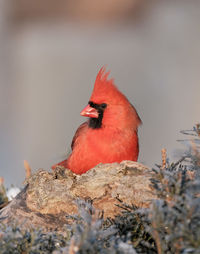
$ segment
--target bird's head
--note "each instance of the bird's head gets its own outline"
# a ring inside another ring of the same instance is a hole
[[[114,84],[114,79],[108,79],[109,72],[105,72],[105,68],[102,67],[97,75],[93,91],[87,106],[82,110],[80,114],[90,118],[89,123],[89,127],[94,129],[98,129],[104,126],[118,126],[124,127],[128,124],[134,125],[136,129],[141,122],[141,121],[136,111],[125,96],[120,92]]]

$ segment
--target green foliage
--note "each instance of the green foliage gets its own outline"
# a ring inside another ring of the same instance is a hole
[[[51,232],[45,233],[40,230],[27,230],[23,231],[19,226],[7,227],[1,224],[0,231],[0,254],[19,253],[29,253],[33,254],[46,253],[63,254],[67,253],[74,254],[93,254],[97,253],[108,254],[133,254],[137,253],[162,254],[173,254],[200,253],[200,140],[199,136],[200,132],[199,126],[197,126],[191,131],[184,132],[184,134],[190,134],[193,138],[192,142],[188,140],[181,141],[188,146],[188,150],[184,151],[183,158],[176,163],[166,163],[165,167],[159,166],[153,170],[154,174],[152,178],[152,187],[159,198],[153,201],[148,209],[139,209],[133,205],[131,206],[121,203],[122,213],[113,219],[107,219],[105,222],[101,213],[95,210],[90,202],[77,201],[79,214],[69,218],[74,220],[74,224],[70,226],[61,234],[57,232]]]
[[[158,169],[154,169],[155,175],[152,180],[152,184],[157,193],[159,198],[153,202],[150,208],[145,211],[147,217],[149,218],[150,226],[147,227],[148,231],[152,236],[156,243],[158,253],[200,253],[200,151],[199,146],[200,142],[198,125],[191,132],[183,132],[192,135],[196,137],[191,141],[191,145],[184,153],[183,159],[176,163],[167,164],[165,168],[158,167]],[[188,139],[183,141],[188,144]]]
[[[98,253],[107,254],[111,253],[116,254],[120,253],[123,254],[135,254],[135,251],[131,244],[117,236],[118,231],[115,225],[103,220],[103,214],[99,212],[94,210],[91,203],[88,202],[78,201],[79,215],[78,217],[74,217],[76,223],[74,227],[73,234],[70,245],[73,252],[71,253],[77,253],[82,254],[87,253],[94,254]]]
[[[0,253],[7,254],[19,254],[24,253],[24,254],[28,253],[33,254],[38,254],[51,253],[55,250],[60,248],[66,245],[66,243],[69,238],[70,237],[64,237],[63,234],[59,234],[55,232],[53,232],[45,233],[40,230],[33,229],[29,230],[23,230],[19,227],[18,226],[6,227],[5,225],[1,225],[0,230],[1,228],[0,235]]]

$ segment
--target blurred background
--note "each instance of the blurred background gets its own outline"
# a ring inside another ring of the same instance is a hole
[[[0,172],[0,176],[4,177],[6,186],[15,185],[20,186],[25,178],[23,163],[24,158],[30,163],[32,169],[44,168],[49,170],[51,165],[65,158],[67,153],[70,149],[71,140],[77,128],[85,119],[78,114],[88,102],[98,70],[105,64],[111,72],[110,77],[114,77],[117,85],[135,106],[143,122],[139,130],[140,142],[140,154],[139,161],[150,166],[161,162],[161,149],[165,146],[171,159],[175,158],[175,151],[180,145],[176,140],[183,137],[178,132],[183,129],[189,129],[200,120],[199,110],[200,106],[200,14],[200,1],[196,0],[103,0],[99,1],[89,0],[76,1],[72,0],[36,0],[32,1],[22,0],[0,0]]]

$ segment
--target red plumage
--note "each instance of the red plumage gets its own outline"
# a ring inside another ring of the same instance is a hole
[[[128,160],[137,161],[139,150],[137,130],[141,121],[135,109],[128,100],[116,87],[113,80],[108,80],[109,71],[106,74],[103,66],[100,70],[96,78],[95,85],[90,100],[91,103],[81,112],[81,115],[90,117],[89,120],[81,125],[76,132],[72,142],[72,152],[67,159],[53,166],[53,170],[58,165],[63,166],[71,170],[75,173],[80,174],[84,173],[93,167],[100,163],[105,163],[120,162],[123,160]],[[100,125],[94,125],[98,127],[92,126],[92,121],[96,122]],[[100,113],[103,117],[98,121]]]

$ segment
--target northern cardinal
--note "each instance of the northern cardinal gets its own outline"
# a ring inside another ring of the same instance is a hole
[[[53,166],[52,169],[55,169],[59,165],[71,170],[76,174],[80,174],[84,173],[95,166],[100,163],[106,163],[119,162],[126,160],[137,161],[139,150],[137,130],[141,120],[132,104],[128,100],[117,88],[114,84],[113,79],[108,79],[109,72],[105,72],[105,68],[103,66],[97,75],[93,91],[87,106],[79,113],[83,116],[89,117],[88,121],[80,125],[73,138],[71,146],[72,152],[67,159]]]

